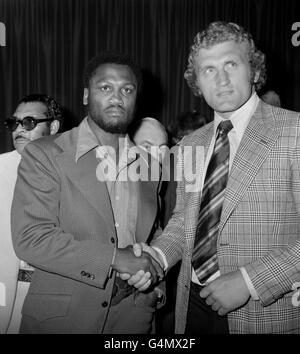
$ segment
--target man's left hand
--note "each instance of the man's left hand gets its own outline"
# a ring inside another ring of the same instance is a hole
[[[200,292],[200,297],[205,298],[207,304],[211,306],[214,311],[217,311],[220,316],[225,315],[230,312],[244,305],[248,301],[250,297],[250,293],[240,270],[238,270],[233,272],[222,275],[213,281],[207,284]]]

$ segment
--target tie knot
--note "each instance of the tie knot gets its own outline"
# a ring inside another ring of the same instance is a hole
[[[226,136],[233,127],[232,122],[228,119],[229,120],[225,120],[220,123],[218,127],[219,134],[222,135],[226,134]]]

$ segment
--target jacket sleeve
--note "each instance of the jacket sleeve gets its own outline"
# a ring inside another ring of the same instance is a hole
[[[114,250],[114,245],[96,240],[89,239],[83,235],[82,239],[76,238],[71,234],[63,230],[60,226],[59,212],[60,208],[60,198],[61,180],[59,168],[53,164],[53,159],[48,157],[50,148],[46,151],[37,142],[30,142],[24,150],[19,168],[12,206],[11,213],[12,238],[16,254],[21,259],[40,269],[74,279],[103,289],[110,274],[110,267]]]
[[[268,306],[287,293],[292,291],[294,285],[300,282],[300,234],[291,236],[295,240],[289,244],[277,248],[269,252],[263,257],[249,264],[244,266],[248,274],[260,300],[263,306]],[[291,157],[290,185],[292,192],[292,198],[291,203],[293,203],[292,208],[295,208],[298,216],[298,221],[300,218],[300,125],[299,123],[300,117],[298,114],[298,124],[295,130],[295,138],[293,142]],[[286,204],[281,207],[284,208],[288,207]]]
[[[182,257],[185,240],[184,225],[184,196],[185,190],[184,181],[177,181],[176,198],[176,204],[172,216],[169,221],[167,225],[160,236],[156,238],[151,242],[151,246],[159,248],[163,253],[165,255],[168,266],[168,269],[175,265]],[[176,158],[178,158],[176,166],[179,170],[183,171],[183,161],[182,157],[179,153]]]

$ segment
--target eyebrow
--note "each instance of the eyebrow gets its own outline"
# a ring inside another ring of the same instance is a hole
[[[112,79],[99,79],[94,82],[97,84],[102,82],[105,83],[110,83],[110,80]],[[137,84],[133,82],[125,82],[124,85],[131,85],[135,87],[137,86]],[[111,81],[115,81],[114,79]]]

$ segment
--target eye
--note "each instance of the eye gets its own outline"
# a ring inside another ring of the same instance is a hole
[[[214,75],[215,71],[215,68],[213,67],[205,67],[202,71],[202,73],[206,76],[210,76]]]
[[[123,88],[122,88],[121,92],[125,95],[131,95],[133,93],[134,89],[135,88],[129,87],[125,87]]]
[[[141,146],[148,151],[150,151],[152,146],[148,144],[144,143],[141,145]]]
[[[235,68],[236,70],[237,64],[238,63],[231,61],[229,62],[227,62],[225,66],[225,70],[228,72],[233,71]]]
[[[109,85],[103,85],[99,87],[99,90],[102,92],[106,93],[110,92],[111,88]]]

